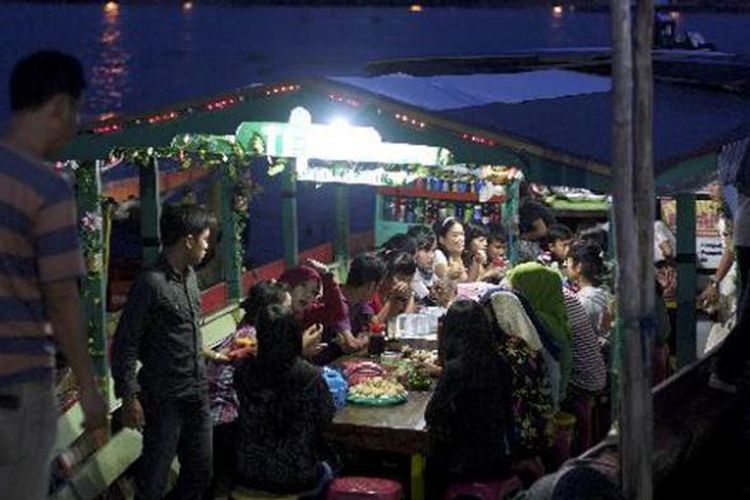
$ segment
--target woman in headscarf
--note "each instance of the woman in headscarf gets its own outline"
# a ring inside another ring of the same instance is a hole
[[[498,289],[482,301],[486,313],[497,329],[496,337],[499,341],[499,350],[506,360],[512,373],[512,411],[514,423],[511,441],[515,458],[520,460],[531,459],[541,456],[548,447],[550,440],[550,421],[554,412],[553,403],[557,402],[552,393],[550,382],[552,378],[548,372],[550,367],[545,361],[543,344],[533,324],[515,293],[508,290]],[[554,379],[559,381],[559,365],[552,359],[558,374]]]
[[[564,300],[561,276],[555,271],[535,262],[530,262],[516,266],[509,274],[508,279],[513,289],[521,294],[531,305],[536,315],[544,324],[560,349],[560,382],[559,389],[560,399],[564,400],[572,369],[572,355],[573,333],[569,323]]]

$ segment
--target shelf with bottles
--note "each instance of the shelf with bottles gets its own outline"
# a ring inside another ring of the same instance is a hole
[[[429,178],[431,179],[418,179],[416,182],[409,186],[397,188],[391,187],[383,187],[378,190],[379,194],[386,196],[398,196],[428,198],[440,200],[452,201],[479,202],[479,190],[481,190],[481,181],[473,182],[451,181]],[[504,201],[504,198],[500,196],[493,196],[487,201],[490,203],[500,203]]]
[[[380,211],[379,216],[382,222],[394,222],[408,224],[422,224],[431,225],[450,216],[458,218],[467,223],[485,224],[499,224],[502,219],[502,212],[500,203],[480,203],[476,201],[461,201],[447,200],[423,197],[414,197],[401,194],[395,195],[388,195],[381,193],[382,202],[379,207]]]

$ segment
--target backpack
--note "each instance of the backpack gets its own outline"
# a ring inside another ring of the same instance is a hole
[[[750,143],[750,136],[727,144],[722,147],[717,159],[719,175],[719,179],[722,185],[732,185],[742,194],[746,196],[750,196],[750,154],[748,154],[748,146]]]

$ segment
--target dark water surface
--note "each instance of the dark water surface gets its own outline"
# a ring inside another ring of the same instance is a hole
[[[427,9],[417,14],[401,8],[271,7],[202,6],[198,0],[190,11],[179,6],[122,6],[113,10],[97,4],[76,5],[0,3],[0,79],[5,80],[13,63],[21,55],[42,47],[53,47],[76,54],[86,63],[91,84],[85,111],[89,116],[110,111],[143,111],[175,101],[217,93],[254,82],[274,81],[301,76],[348,75],[359,73],[365,62],[384,58],[448,55],[483,55],[538,48],[553,48],[609,45],[609,14],[567,11],[557,16],[549,9]],[[690,13],[679,17],[680,30],[697,30],[725,52],[750,52],[750,14]],[[0,91],[0,119],[7,116],[7,95]]]

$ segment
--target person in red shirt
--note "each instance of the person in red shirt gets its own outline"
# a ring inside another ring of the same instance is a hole
[[[306,358],[313,358],[322,348],[321,339],[324,328],[334,326],[347,318],[346,306],[341,291],[332,274],[324,264],[309,258],[306,265],[300,265],[286,270],[278,279],[278,283],[287,287],[291,297],[291,308],[303,332],[303,353]]]

